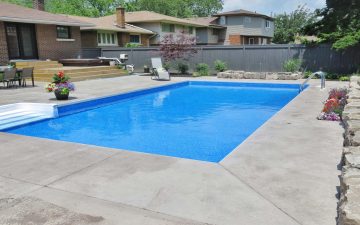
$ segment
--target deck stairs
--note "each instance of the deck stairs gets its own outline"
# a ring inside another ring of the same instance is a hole
[[[12,104],[8,105],[0,106],[0,131],[10,128],[34,122],[40,121],[46,119],[57,117],[57,110],[54,104],[22,103]]]
[[[56,61],[21,61],[15,63],[17,68],[34,67],[34,75],[35,81],[51,82],[53,75],[60,71],[64,71],[66,75],[70,76],[72,82],[92,79],[102,78],[116,77],[128,74],[127,72],[114,66],[103,66],[81,67],[70,67],[64,66]]]

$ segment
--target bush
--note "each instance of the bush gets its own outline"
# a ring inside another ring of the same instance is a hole
[[[225,72],[223,71],[227,70],[227,64],[224,62],[220,60],[216,60],[214,63],[214,67],[217,72]]]
[[[141,46],[141,44],[135,43],[126,43],[124,47],[127,48],[136,48]]]
[[[167,62],[163,64],[164,69],[167,71],[169,71],[171,67],[171,63],[169,62]]]
[[[311,76],[313,72],[310,71],[306,71],[304,75],[305,80],[306,79]],[[312,78],[317,78],[315,76]]]
[[[188,64],[181,62],[180,62],[176,65],[177,71],[181,74],[187,74],[187,73],[189,69],[189,68]]]
[[[327,73],[325,77],[326,79],[331,80],[339,80],[341,76],[341,75],[334,73]]]
[[[341,76],[339,79],[339,81],[350,81],[350,77],[348,76]]]
[[[205,63],[199,63],[201,64],[197,64],[196,67],[196,72],[197,72],[199,76],[208,76],[209,74],[209,66]]]
[[[299,59],[291,59],[286,61],[285,61],[283,65],[283,69],[287,72],[294,72],[299,71],[300,67],[301,67],[302,61]]]

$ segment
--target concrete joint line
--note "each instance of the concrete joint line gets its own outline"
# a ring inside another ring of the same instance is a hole
[[[235,174],[229,170],[221,164],[219,162],[218,166],[219,165],[226,171],[236,179],[248,187],[252,190],[262,198],[278,209],[283,213],[290,218],[295,222],[300,225],[304,225],[302,223],[295,218],[289,214],[284,210],[278,206],[273,202],[269,199],[267,198],[253,187],[249,184],[243,180]]]
[[[71,194],[78,195],[94,199],[107,202],[110,203],[123,206],[125,207],[134,209],[139,210],[143,210],[148,212],[162,215],[188,221],[192,221],[192,222],[201,224],[206,225],[217,225],[204,222],[198,221],[191,219],[181,217],[157,211],[152,210],[147,208],[140,207],[133,205],[121,202],[116,202],[105,199],[100,198],[98,197],[87,195],[82,193],[74,192],[57,188],[53,187],[45,187],[47,188],[59,191],[66,192]]]

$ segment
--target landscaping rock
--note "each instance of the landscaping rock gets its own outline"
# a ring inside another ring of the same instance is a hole
[[[356,133],[354,132],[360,131],[360,120],[344,120],[344,124],[347,136],[348,135],[353,135]]]
[[[344,144],[346,146],[360,146],[360,131],[355,131],[353,135],[345,135],[345,139]]]
[[[230,70],[223,72],[219,72],[217,75],[218,78],[239,79],[257,79],[278,80],[296,80],[301,78],[303,74],[299,73],[281,72],[276,73],[274,72],[251,72],[237,71]]]
[[[349,149],[347,149],[347,153],[344,154],[344,164],[348,167],[352,168],[359,169],[358,173],[359,179],[360,182],[360,154],[359,147],[352,147]]]
[[[360,99],[360,89],[354,88],[350,88],[350,90],[348,96],[349,99]]]
[[[338,209],[339,213],[338,222],[339,225],[360,225],[360,169],[350,168],[344,167],[342,176],[341,181],[341,196]]]
[[[269,80],[277,80],[278,78],[278,77],[277,73],[273,73],[269,72],[270,73],[266,73],[266,78],[264,79]]]

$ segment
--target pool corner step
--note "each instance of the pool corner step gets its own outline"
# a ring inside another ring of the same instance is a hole
[[[57,117],[57,109],[56,105],[52,104],[30,103],[17,103],[8,105],[0,106],[0,131],[14,127],[19,126],[30,123],[40,121],[45,119]]]

